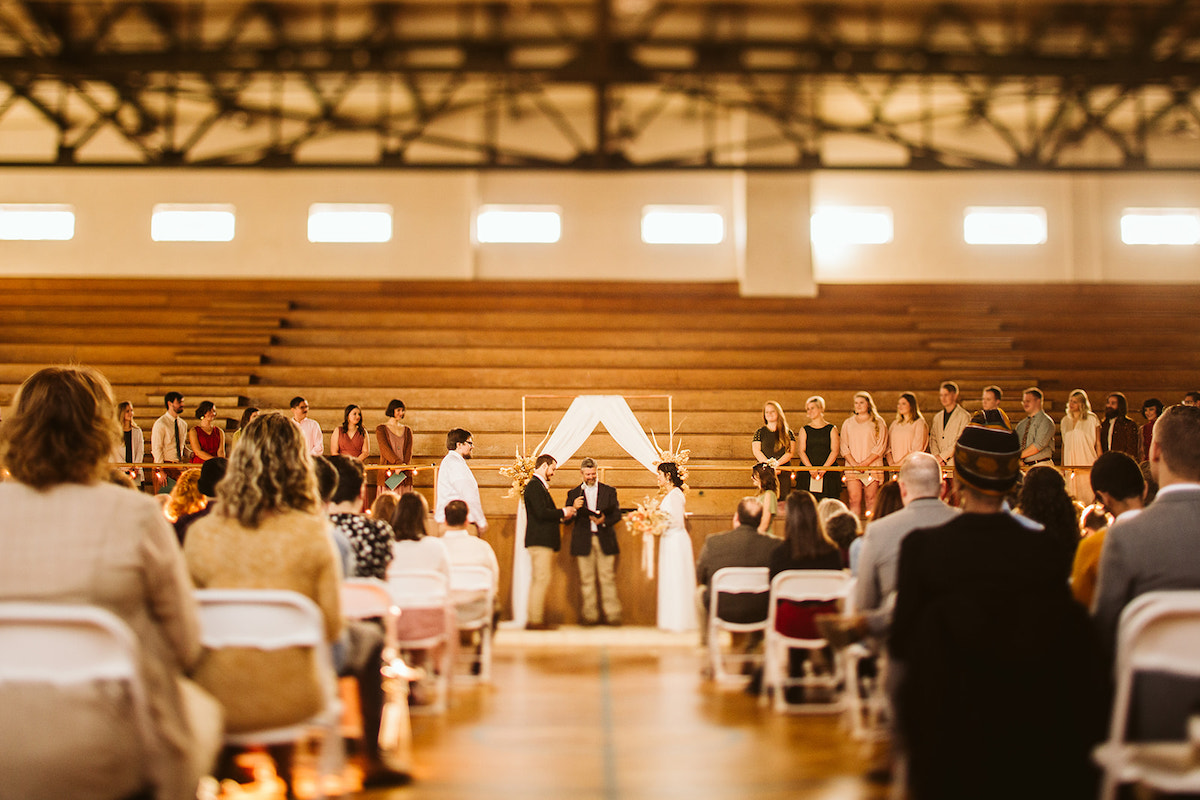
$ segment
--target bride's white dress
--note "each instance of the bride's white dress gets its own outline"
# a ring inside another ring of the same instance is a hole
[[[657,614],[657,628],[668,631],[690,631],[698,628],[695,605],[696,569],[691,539],[685,527],[684,494],[680,488],[674,487],[662,501],[660,507],[670,518],[667,529],[659,538]]]
[[[1064,467],[1086,467],[1092,465],[1096,459],[1096,440],[1100,423],[1097,415],[1090,414],[1074,422],[1069,415],[1064,416],[1060,424],[1062,436],[1062,463]],[[1074,472],[1068,471],[1066,476],[1067,490],[1076,500],[1086,504],[1091,503],[1094,498],[1090,483],[1090,472],[1086,471]]]

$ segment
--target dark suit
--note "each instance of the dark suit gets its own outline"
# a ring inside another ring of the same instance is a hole
[[[1107,532],[1099,565],[1099,579],[1093,607],[1093,615],[1108,654],[1114,655],[1120,614],[1128,602],[1145,592],[1165,590],[1198,590],[1200,584],[1200,485],[1189,484],[1187,488],[1161,490],[1154,502],[1137,516],[1114,524]],[[1134,703],[1131,713],[1131,735],[1140,739],[1186,739],[1186,719],[1200,703],[1200,686],[1194,681],[1155,675],[1153,681],[1139,680],[1135,686]]]
[[[732,530],[712,535],[704,541],[697,563],[698,605],[702,605],[702,630],[707,630],[709,599],[709,589],[713,576],[719,569],[727,567],[768,567],[773,553],[780,543],[779,539],[762,534],[753,527],[744,524]],[[766,594],[727,594],[718,599],[718,611],[720,618],[735,622],[753,622],[767,618],[768,599]]]
[[[596,531],[592,532],[592,520],[587,508],[580,509],[574,519],[570,550],[579,568],[582,605],[582,618],[585,623],[597,623],[601,605],[606,619],[611,625],[621,622],[622,610],[615,584],[614,563],[619,549],[614,526],[622,519],[616,489],[597,481],[596,507],[591,509],[603,516],[596,523]],[[567,492],[567,505],[572,506],[578,497],[585,497],[584,486],[580,484]],[[599,588],[599,598],[597,598],[597,584]]]
[[[1137,462],[1144,460],[1146,456],[1142,451],[1142,439],[1141,432],[1136,422],[1126,416],[1102,420],[1099,434],[1102,453],[1111,450],[1128,454]],[[1111,449],[1109,445],[1109,429],[1110,423],[1113,427]]]
[[[544,620],[545,597],[550,582],[553,554],[559,550],[561,545],[560,527],[564,516],[563,510],[556,507],[547,487],[536,474],[527,483],[524,490],[524,500],[527,522],[525,544],[530,552],[532,571],[528,609],[528,620],[531,625],[542,624]]]
[[[1061,557],[1055,541],[1042,530],[1031,530],[1007,513],[962,513],[940,527],[913,531],[901,543],[890,652],[904,674],[897,697],[898,722],[907,746],[911,795],[926,800],[1041,798],[1057,800],[1095,797],[1090,748],[1104,734],[1107,679],[1099,644],[1082,608],[1073,599],[1061,572]]]

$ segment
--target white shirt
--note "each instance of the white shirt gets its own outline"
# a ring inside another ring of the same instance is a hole
[[[152,458],[155,463],[173,463],[185,461],[190,457],[190,450],[187,445],[187,423],[167,412],[156,420],[152,429]]]
[[[483,510],[477,482],[465,458],[455,450],[447,452],[439,468],[435,497],[434,520],[439,523],[445,523],[445,506],[453,500],[463,500],[468,506],[468,520],[480,527],[487,527],[487,522]]]
[[[482,539],[472,535],[466,529],[448,529],[442,537],[442,541],[448,553],[451,569],[458,566],[481,566],[490,570],[498,583],[499,577],[499,568],[497,559],[491,545]]]
[[[313,456],[318,456],[323,455],[323,438],[320,426],[315,420],[307,417],[298,422],[293,416],[293,423],[299,427],[307,445],[309,454]]]
[[[589,511],[597,511],[598,499],[598,491],[599,481],[590,486],[585,483],[581,483],[586,506]],[[591,524],[591,531],[595,534],[598,530],[596,522],[592,519]]]

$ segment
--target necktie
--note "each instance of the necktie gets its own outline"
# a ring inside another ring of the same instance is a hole
[[[182,461],[182,450],[179,429],[179,421],[177,418],[174,422],[176,437],[176,443],[175,441],[176,449],[177,461]]]

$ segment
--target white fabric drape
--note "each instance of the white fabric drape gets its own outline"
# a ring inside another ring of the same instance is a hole
[[[541,452],[552,455],[561,466],[572,457],[600,424],[627,453],[651,472],[656,472],[655,462],[661,458],[659,453],[633,413],[624,397],[617,395],[584,395],[574,399],[543,448]],[[504,626],[522,628],[527,624],[529,590],[532,570],[530,558],[525,546],[526,514],[523,502],[518,503],[514,549],[512,593],[511,600],[513,620]]]

